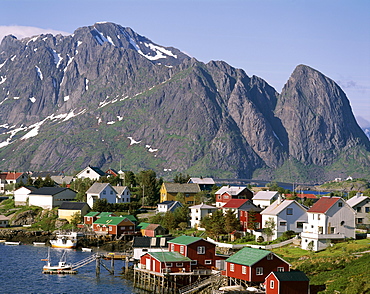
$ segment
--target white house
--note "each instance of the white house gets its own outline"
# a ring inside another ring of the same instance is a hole
[[[345,202],[354,209],[356,213],[356,226],[365,226],[370,227],[370,213],[369,215],[370,209],[370,197],[366,196],[362,196],[364,195],[360,193],[357,193],[357,194]]]
[[[215,184],[215,180],[214,182],[213,178],[197,178],[193,177],[188,180],[188,183],[193,183],[198,184],[201,190],[212,190],[212,188]]]
[[[277,200],[280,194],[276,191],[259,191],[253,196],[252,200],[254,204],[261,207],[261,208],[265,208],[272,204],[273,202]]]
[[[300,204],[294,200],[282,200],[279,196],[278,200],[261,212],[262,218],[262,224],[264,228],[267,221],[273,220],[275,224],[275,228],[273,231],[272,241],[273,240],[281,236],[285,232],[290,230],[299,233],[303,231],[304,223],[307,223],[308,216],[307,215],[307,210]]]
[[[122,202],[117,202],[117,193],[110,183],[99,183],[95,182],[86,192],[87,198],[87,202],[91,208],[93,207],[94,203],[97,199],[106,199],[108,203],[120,203]]]
[[[210,214],[217,210],[218,208],[213,206],[204,204],[202,203],[203,204],[196,205],[189,207],[190,211],[190,224],[192,228],[196,228],[200,230],[202,230],[204,229],[200,227],[200,223],[201,219],[209,214]]]
[[[157,205],[157,213],[165,213],[168,211],[174,212],[176,209],[183,206],[180,201],[164,201],[158,204]]]
[[[51,209],[57,206],[60,206],[63,202],[68,201],[73,201],[75,198],[77,193],[69,188],[55,187],[42,187],[28,194],[29,201],[29,205],[39,206],[45,209]]]
[[[340,197],[335,197],[323,196],[307,211],[308,217],[308,223],[304,225],[301,235],[302,240],[301,245],[302,249],[318,251],[319,250],[324,249],[330,244],[331,240],[335,240],[349,238],[355,238],[355,211]]]
[[[113,186],[113,188],[116,192],[116,203],[130,203],[131,201],[131,194],[129,188],[126,186]]]
[[[0,215],[0,228],[5,228],[9,226],[9,224],[10,218],[4,215]]]
[[[30,193],[36,190],[37,190],[37,188],[32,186],[28,186],[26,187],[21,187],[14,191],[14,197],[15,205],[26,205]]]
[[[78,173],[76,174],[76,178],[89,178],[92,180],[97,180],[101,178],[102,176],[106,176],[107,174],[97,167],[93,167],[89,165],[84,169]]]
[[[12,191],[14,188],[15,184],[17,184],[21,183],[26,184],[28,179],[28,175],[26,173],[20,172],[1,172],[0,175],[0,192],[5,192],[5,187],[6,185],[10,185],[12,184],[13,186]]]

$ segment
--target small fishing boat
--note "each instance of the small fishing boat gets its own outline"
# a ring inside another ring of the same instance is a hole
[[[33,242],[33,245],[36,246],[44,246],[47,244],[44,242]]]
[[[76,232],[69,232],[71,233],[59,234],[59,232],[56,236],[57,239],[55,240],[50,240],[50,243],[53,248],[63,248],[65,249],[76,248],[77,244],[77,239],[78,233]]]
[[[92,252],[92,248],[81,248],[82,251],[87,252]]]
[[[66,263],[66,251],[64,251],[58,263],[58,265],[53,266],[52,264],[51,266],[50,249],[49,247],[48,249],[48,256],[46,259],[42,259],[42,261],[47,261],[47,264],[43,267],[43,271],[45,272],[56,271],[56,272],[71,271],[72,269],[72,264],[68,263]]]
[[[4,242],[5,245],[19,245],[22,243],[19,241],[13,242],[7,241],[9,242]]]

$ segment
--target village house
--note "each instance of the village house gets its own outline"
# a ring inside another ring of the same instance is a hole
[[[160,225],[158,224],[150,224],[144,229],[144,233],[143,236],[152,237],[160,236],[161,235],[165,235],[167,232],[167,230]]]
[[[21,187],[14,191],[14,197],[15,205],[20,206],[24,205],[23,206],[27,205],[28,200],[29,196],[30,193],[37,190],[38,188],[31,186],[24,186],[26,187]]]
[[[238,208],[239,218],[239,219],[241,226],[241,230],[244,231],[249,231],[249,232],[260,229],[262,226],[262,218],[261,213],[262,209],[258,206],[255,205],[251,200],[247,200],[243,205]]]
[[[189,258],[183,255],[178,252],[148,252],[140,257],[140,263],[138,264],[139,268],[159,273],[183,273],[191,271],[191,264],[192,260]]]
[[[169,247],[168,247],[170,252],[178,252],[192,260],[192,269],[207,269],[209,270],[218,268],[219,269],[224,269],[224,262],[225,258],[221,256],[216,255],[216,245],[204,239],[198,237],[186,236],[184,235],[168,241]]]
[[[213,212],[217,210],[217,208],[213,206],[205,204],[202,203],[202,204],[191,206],[189,207],[190,211],[190,226],[199,230],[204,230],[204,228],[201,228],[200,225],[201,219],[206,216],[213,213]]]
[[[175,238],[173,237],[134,237],[132,246],[133,250],[133,257],[135,260],[139,260],[141,256],[149,252],[168,252],[168,241],[169,241]]]
[[[311,194],[298,193],[293,196],[293,194],[283,194],[283,197],[284,195],[286,199],[295,200],[291,198],[296,198],[294,199],[301,202],[299,203],[302,203],[307,200],[311,200],[314,204],[319,198],[315,197],[317,196],[313,194]]]
[[[60,206],[63,202],[67,201],[71,201],[75,200],[77,193],[69,188],[55,187],[42,187],[28,194],[29,205],[39,206],[45,209],[51,209],[57,206]]]
[[[98,180],[102,177],[107,175],[107,174],[97,167],[93,167],[89,165],[87,167],[78,173],[77,173],[75,177],[81,179],[88,178],[92,180]]]
[[[146,227],[150,225],[150,223],[142,222],[141,222],[137,225],[136,230],[139,231],[140,231],[142,236],[146,235],[145,234],[145,231]]]
[[[256,284],[264,282],[266,277],[272,272],[276,271],[281,272],[286,272],[290,270],[290,264],[275,254],[267,250],[253,248],[245,247],[228,258],[226,260],[226,272],[224,273],[227,277],[241,280],[247,282]]]
[[[188,183],[193,183],[198,184],[200,189],[203,191],[211,191],[214,185],[215,185],[215,181],[211,178],[197,178],[193,177],[188,180]]]
[[[229,186],[224,186],[219,189],[219,190],[215,192],[216,206],[217,207],[221,207],[227,203],[229,201],[233,199],[252,199],[253,197],[253,192],[250,190],[245,186],[231,186],[227,185]]]
[[[39,178],[43,180],[44,180],[48,177],[58,176],[62,176],[63,174],[63,172],[55,171],[43,171],[39,172],[32,172],[30,173],[30,177],[33,181]]]
[[[10,218],[4,215],[0,215],[0,228],[5,228],[9,226],[9,224]]]
[[[93,229],[96,234],[101,235],[111,235],[119,237],[122,235],[133,235],[137,234],[135,227],[136,227],[135,223],[131,221],[128,217],[124,216],[122,217],[101,217],[94,221],[93,225]]]
[[[264,209],[265,208],[269,206],[275,201],[277,200],[280,195],[277,191],[259,191],[253,196],[252,200],[255,205],[259,206]]]
[[[272,220],[275,223],[275,227],[271,229],[273,230],[272,240],[274,240],[282,235],[284,232],[291,231],[298,233],[302,232],[304,223],[307,223],[308,216],[307,215],[307,210],[300,204],[294,200],[283,200],[279,196],[278,200],[271,204],[271,205],[261,212],[262,218],[262,223],[265,228],[267,222]]]
[[[84,202],[63,202],[58,209],[58,217],[62,219],[66,219],[69,223],[71,221],[73,217],[77,214],[79,214],[82,219],[90,210],[90,208],[88,204]]]
[[[340,197],[335,197],[323,196],[307,211],[308,217],[308,223],[304,224],[302,233],[301,234],[301,249],[310,250],[316,251],[324,249],[334,240],[341,240],[347,238],[355,238],[355,211]]]
[[[194,204],[196,194],[200,192],[201,190],[198,184],[190,183],[185,184],[173,183],[163,183],[160,189],[160,202],[169,201],[177,201],[176,196],[181,192],[184,196],[185,200],[185,204]]]
[[[84,224],[87,225],[91,225],[92,227],[93,222],[98,219],[97,218],[97,216],[101,213],[97,212],[91,211],[89,212],[83,216],[84,220]]]
[[[91,208],[92,208],[96,200],[101,199],[106,199],[108,204],[109,203],[126,203],[127,199],[130,199],[130,194],[126,186],[123,190],[119,189],[120,192],[124,193],[124,195],[118,195],[117,191],[114,188],[110,183],[101,183],[95,182],[86,192],[87,198],[87,202]]]
[[[369,215],[370,209],[370,197],[366,196],[362,196],[364,195],[360,193],[357,193],[357,194],[345,202],[356,211],[356,219],[355,221],[356,227],[365,227],[370,228],[370,213]]]
[[[28,179],[28,175],[26,173],[20,172],[1,172],[0,175],[0,193],[4,193],[7,185],[10,185],[12,192],[14,189],[16,184],[20,184],[21,183],[26,184]]]
[[[269,274],[266,278],[265,282],[265,286],[266,294],[310,294],[310,289],[309,280],[305,273],[301,271],[290,271],[278,272],[274,271]]]
[[[57,185],[61,186],[65,186],[69,188],[71,184],[74,180],[75,178],[72,176],[66,176],[63,174],[64,175],[52,176],[51,177],[51,178]]]
[[[113,186],[113,188],[116,192],[116,203],[130,203],[131,201],[131,193],[128,187],[126,186]]]
[[[165,213],[168,211],[173,212],[178,208],[184,206],[178,201],[165,201],[157,204],[157,208],[156,213]]]

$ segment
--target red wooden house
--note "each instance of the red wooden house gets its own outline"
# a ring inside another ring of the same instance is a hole
[[[144,229],[144,233],[143,236],[151,237],[155,237],[159,235],[163,235],[166,234],[166,229],[164,229],[161,225],[157,224],[150,224]]]
[[[225,257],[219,256],[216,255],[216,245],[208,241],[198,237],[186,236],[181,236],[168,241],[169,247],[169,252],[178,252],[192,260],[192,269],[204,269],[223,268],[223,262],[225,259]]]
[[[250,190],[245,186],[224,186],[219,189],[219,190],[215,192],[216,203],[216,207],[221,207],[226,204],[226,203],[232,199],[252,199],[253,197],[253,192]]]
[[[309,279],[303,272],[299,271],[291,271],[287,272],[272,272],[266,277],[265,284],[266,294],[305,294],[310,293]]]
[[[273,253],[267,250],[245,247],[237,252],[226,260],[226,269],[225,276],[232,278],[236,278],[245,281],[255,283],[260,283],[264,282],[266,278],[272,271],[285,272],[290,270],[290,264],[279,257]]]
[[[134,222],[133,222],[129,219],[125,217],[101,217],[96,220],[93,224],[93,229],[96,233],[101,234],[106,234],[120,236],[123,234],[126,235],[132,235],[136,233],[135,228],[136,226]]]
[[[94,212],[92,211],[88,213],[84,216],[84,224],[87,225],[92,225],[94,221],[96,221],[99,214],[101,213],[97,212]]]
[[[178,252],[161,252],[149,252],[145,254],[140,257],[140,261],[139,268],[160,273],[166,273],[187,272],[191,272],[191,259],[183,255]]]

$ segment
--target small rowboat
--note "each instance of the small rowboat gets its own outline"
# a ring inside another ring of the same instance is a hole
[[[19,245],[22,243],[20,241],[14,242],[9,242],[11,241],[7,242],[4,242],[5,245]]]

